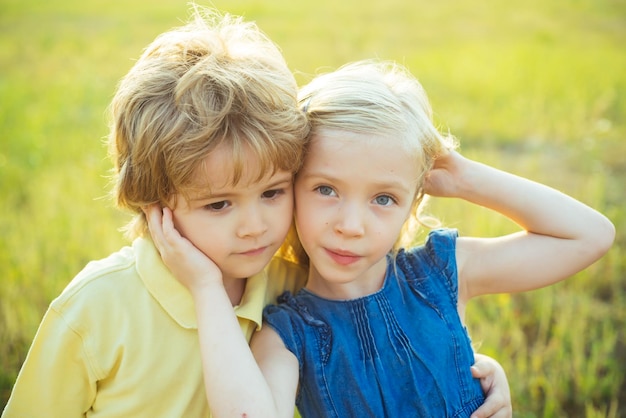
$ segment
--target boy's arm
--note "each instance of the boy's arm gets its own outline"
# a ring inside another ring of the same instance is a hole
[[[488,293],[519,292],[543,287],[564,279],[587,267],[606,253],[612,244],[615,233],[613,224],[603,215],[580,202],[552,188],[496,169],[465,158],[453,151],[438,159],[426,180],[425,192],[434,196],[457,197],[500,213],[518,224],[524,230],[510,235],[494,238],[458,238],[456,251],[459,276],[459,303],[463,303],[475,296]]]
[[[299,379],[299,366],[298,361],[294,354],[287,349],[279,335],[265,323],[261,330],[254,334],[251,341],[250,346],[257,363],[266,379],[267,383],[270,387],[274,398],[277,411],[277,417],[281,417],[290,418],[294,417],[296,392],[298,387]]]
[[[298,363],[294,356],[284,348],[280,339],[271,329],[265,327],[255,335],[262,333],[270,338],[253,338],[257,359],[253,356],[241,330],[225,290],[212,286],[207,286],[194,292],[194,301],[198,318],[198,329],[206,391],[212,417],[245,417],[290,418],[294,417],[295,395],[298,379]]]
[[[254,358],[240,327],[230,300],[223,285],[221,273],[215,264],[190,242],[182,237],[174,228],[171,212],[167,208],[162,210],[156,206],[150,206],[146,211],[150,231],[154,241],[165,263],[177,279],[181,281],[189,290],[193,298],[197,316],[198,330],[207,400],[213,417],[263,417],[274,418],[278,416],[271,390]],[[292,417],[295,400],[295,396],[290,400]]]

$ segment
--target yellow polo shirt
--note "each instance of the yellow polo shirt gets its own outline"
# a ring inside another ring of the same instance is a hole
[[[210,417],[204,387],[194,306],[189,292],[170,274],[150,240],[141,238],[105,259],[89,263],[51,304],[42,321],[18,377],[2,418],[69,418],[80,417],[101,418]],[[242,329],[249,341],[253,331],[261,326],[263,306],[273,302],[285,290],[295,291],[304,284],[306,272],[294,264],[275,258],[263,272],[248,279],[241,304],[235,308]]]

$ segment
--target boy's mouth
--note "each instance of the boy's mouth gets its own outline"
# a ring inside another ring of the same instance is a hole
[[[240,252],[238,253],[239,255],[248,256],[256,256],[261,254],[269,247],[267,246],[262,246],[264,247],[260,247],[253,249],[249,250]]]

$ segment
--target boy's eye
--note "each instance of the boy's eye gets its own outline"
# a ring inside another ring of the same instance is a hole
[[[208,204],[205,207],[210,210],[214,211],[218,211],[223,210],[230,206],[230,203],[227,201],[218,201],[220,202],[216,202]]]
[[[379,195],[381,196],[377,196],[374,200],[377,205],[385,206],[389,206],[395,203],[394,199],[391,197],[387,195]]]
[[[268,190],[263,193],[262,196],[263,198],[272,199],[276,198],[285,193],[284,189],[271,189],[273,190]]]
[[[335,195],[335,193],[333,189],[331,187],[327,186],[320,186],[315,189],[322,195],[327,196],[331,196]]]

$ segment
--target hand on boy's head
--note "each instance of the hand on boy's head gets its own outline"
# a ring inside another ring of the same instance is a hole
[[[208,283],[222,282],[222,273],[215,263],[176,230],[174,225],[172,211],[168,208],[162,208],[155,203],[143,209],[145,214],[152,239],[164,263],[176,278],[185,286],[192,291],[196,288]]]

